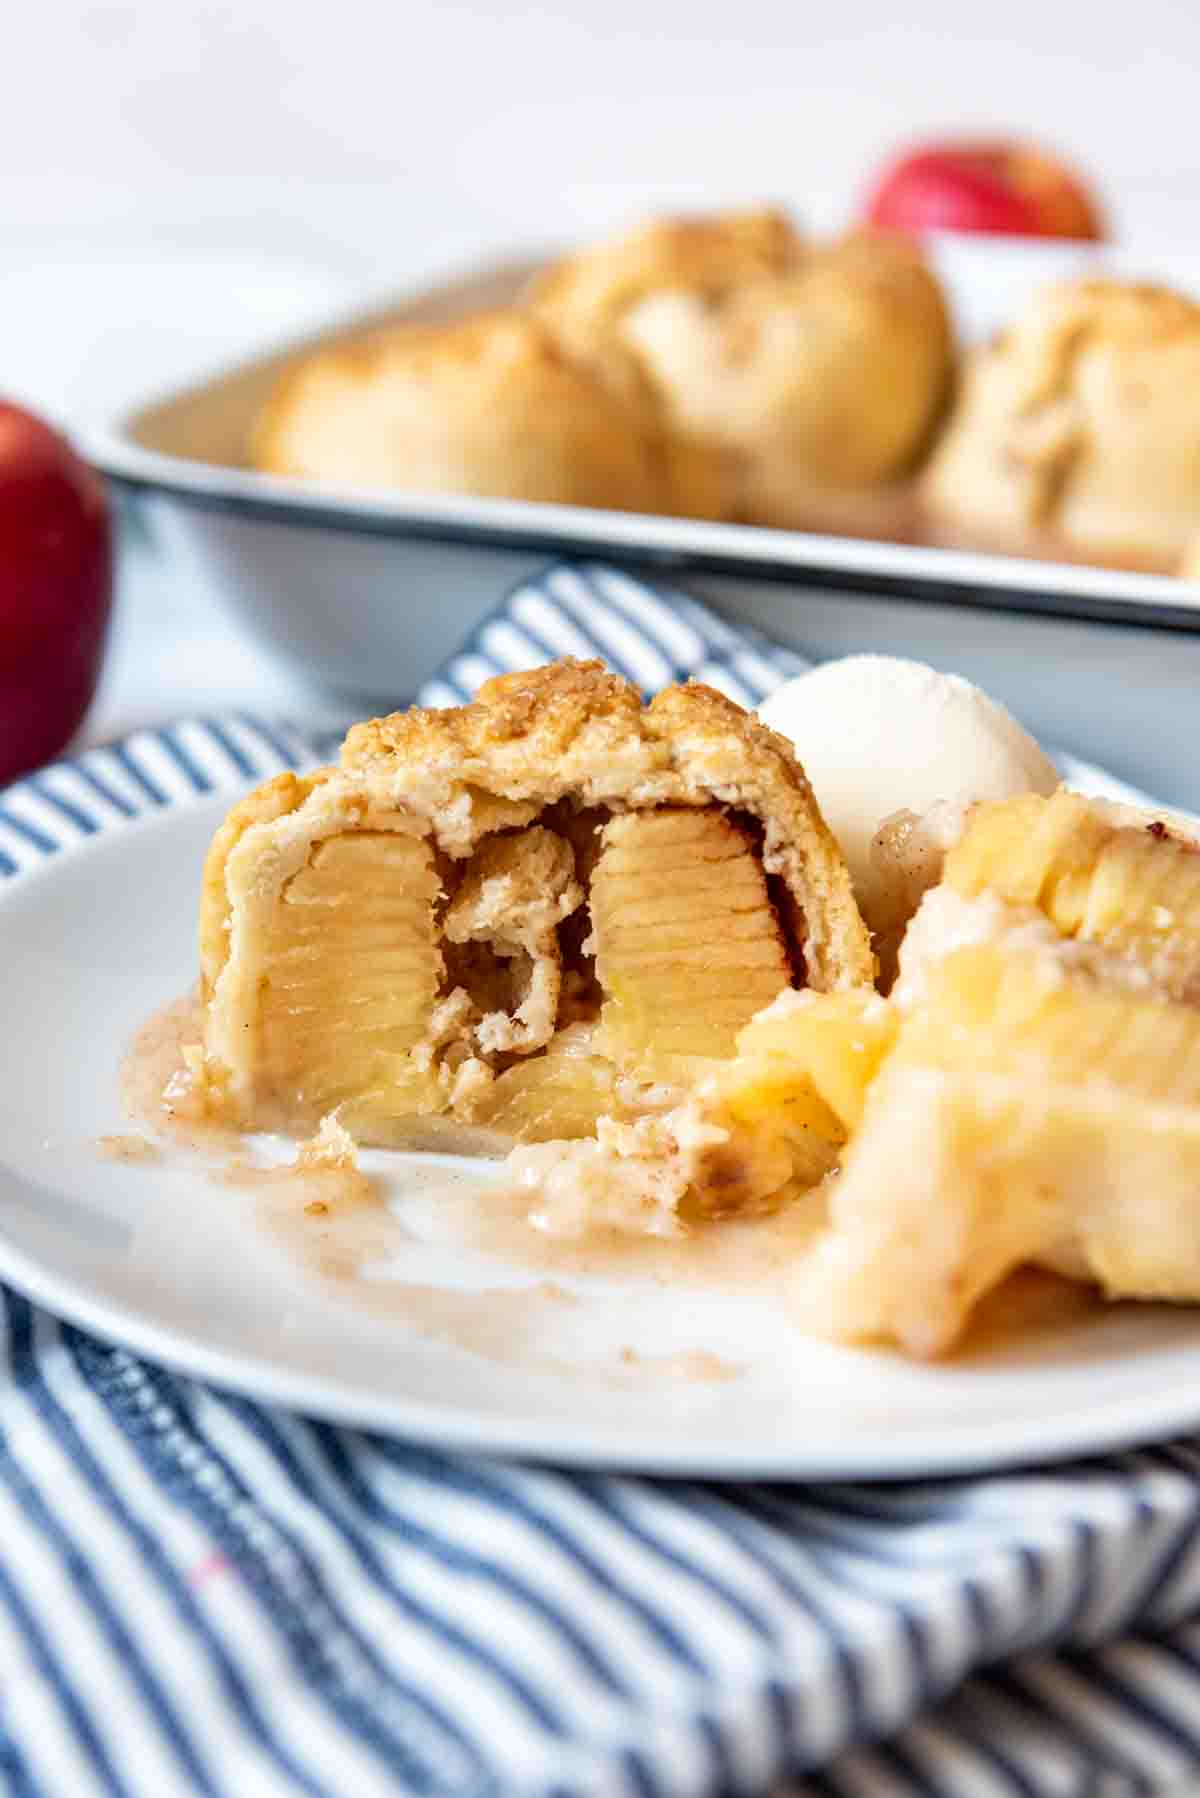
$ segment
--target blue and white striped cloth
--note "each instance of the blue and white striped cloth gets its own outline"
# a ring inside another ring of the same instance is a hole
[[[201,1387],[63,1325],[7,1293],[0,1332],[0,1785],[15,1798],[388,1798],[399,1793],[596,1798],[762,1798],[784,1787],[801,1798],[1124,1798],[1177,1791],[1200,1766],[1200,1447],[1188,1441],[1058,1470],[885,1488],[673,1483],[484,1463],[314,1423]],[[456,700],[498,669],[595,648],[649,686],[691,672],[752,701],[801,662],[687,602],[598,569],[568,569],[519,590],[421,697],[429,704]],[[79,839],[203,790],[228,788],[331,749],[300,728],[227,717],[145,734],[48,770],[0,795],[0,875],[15,879]]]
[[[713,685],[744,706],[755,706],[782,682],[810,667],[810,662],[745,625],[732,626],[707,607],[678,592],[652,588],[615,569],[586,564],[551,568],[539,580],[521,584],[477,630],[444,670],[421,688],[417,702],[428,706],[461,705],[494,673],[530,667],[561,656],[599,657],[648,693],[690,677]]]

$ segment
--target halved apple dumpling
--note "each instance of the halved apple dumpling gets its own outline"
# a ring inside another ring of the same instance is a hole
[[[242,1127],[268,1122],[309,1129],[333,1109],[358,1141],[397,1144],[452,1138],[456,1127],[494,1132],[500,1143],[586,1136],[601,1116],[640,1116],[648,1089],[690,1083],[706,1064],[730,1057],[747,1022],[790,986],[824,992],[871,985],[874,959],[844,863],[789,745],[722,695],[699,684],[670,688],[646,706],[633,686],[594,663],[563,662],[490,682],[469,707],[404,712],[351,729],[337,768],[275,778],[235,807],[215,838],[206,865],[201,923],[206,1082],[215,1107]]]

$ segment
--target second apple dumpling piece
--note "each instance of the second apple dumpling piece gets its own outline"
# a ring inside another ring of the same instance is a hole
[[[1182,1300],[1200,1296],[1200,1236],[1196,1229],[1196,1195],[1200,1187],[1200,1012],[1146,988],[1112,986],[1066,964],[1053,947],[1028,950],[982,945],[957,950],[931,971],[926,998],[908,1014],[867,1098],[864,1116],[830,1196],[830,1226],[811,1265],[798,1276],[804,1313],[837,1337],[891,1339],[919,1356],[942,1353],[956,1342],[980,1298],[1023,1264],[1034,1263],[1100,1286],[1109,1297]]]
[[[1195,1004],[1200,998],[1200,849],[1193,826],[1187,834],[1173,818],[1089,799],[1063,788],[1048,798],[1034,795],[979,806],[971,812],[961,839],[946,856],[945,879],[950,890],[969,901],[986,896],[1040,912],[1061,936],[1126,962],[1161,993]]]

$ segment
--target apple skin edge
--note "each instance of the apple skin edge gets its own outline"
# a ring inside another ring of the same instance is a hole
[[[49,761],[65,747],[81,723],[95,691],[107,638],[113,596],[113,536],[111,514],[102,480],[90,470],[56,431],[20,407],[0,401],[0,785]]]
[[[1026,143],[925,143],[889,161],[873,184],[865,208],[866,222],[875,227],[916,234],[937,230],[1097,241],[1107,235],[1100,207],[1086,184],[1065,162]]]

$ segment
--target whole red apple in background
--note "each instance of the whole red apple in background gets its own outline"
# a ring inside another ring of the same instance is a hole
[[[1104,221],[1098,205],[1081,178],[1060,159],[1027,143],[964,142],[920,145],[887,165],[871,190],[866,209],[867,221],[876,226],[914,234],[936,230],[1095,240],[1105,237]]]
[[[112,597],[112,541],[109,512],[102,484],[57,432],[23,409],[0,400],[0,784],[51,759],[65,746],[80,724],[94,692],[104,648]]]

